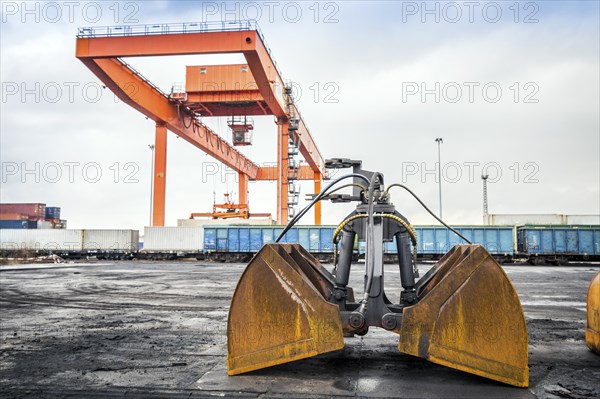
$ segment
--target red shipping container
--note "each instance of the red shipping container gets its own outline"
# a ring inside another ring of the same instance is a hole
[[[28,215],[23,214],[19,213],[4,213],[0,214],[0,220],[26,220],[29,218]]]
[[[28,215],[30,219],[34,219],[45,218],[45,211],[46,205],[41,203],[4,203],[0,205],[0,214],[23,214]]]

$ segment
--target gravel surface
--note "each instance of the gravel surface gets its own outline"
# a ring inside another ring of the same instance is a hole
[[[226,375],[226,320],[231,294],[245,265],[192,262],[132,262],[73,264],[40,267],[18,266],[0,268],[0,392],[2,397],[200,397],[216,396],[239,397],[399,397],[422,398],[600,398],[600,357],[588,350],[584,341],[587,288],[598,266],[556,267],[504,266],[519,293],[525,312],[529,333],[530,388],[516,388],[431,363],[397,352],[397,335],[375,328],[363,337],[347,338],[345,350],[233,377]],[[386,264],[386,290],[393,301],[397,300],[399,285],[397,268]],[[361,287],[363,265],[359,263],[352,273],[352,286]]]

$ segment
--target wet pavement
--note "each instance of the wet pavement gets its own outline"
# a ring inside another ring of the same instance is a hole
[[[17,266],[0,268],[0,392],[2,397],[273,397],[307,397],[508,398],[600,398],[600,357],[588,350],[584,342],[587,288],[598,266],[556,267],[504,266],[515,286],[524,307],[529,333],[530,388],[516,388],[434,364],[397,352],[398,335],[374,328],[364,337],[347,338],[345,348],[341,351],[232,377],[226,375],[226,323],[229,301],[244,265],[195,262],[133,262],[126,262],[40,267]],[[390,265],[386,267],[386,290],[393,301],[397,300],[399,285],[397,268]],[[352,273],[353,287],[361,287],[363,265],[359,264]]]

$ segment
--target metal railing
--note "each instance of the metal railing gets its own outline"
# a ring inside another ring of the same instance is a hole
[[[77,37],[83,38],[90,37],[107,37],[153,35],[192,33],[232,31],[259,30],[257,22],[250,20],[242,21],[224,21],[202,22],[172,23],[132,25],[89,27],[79,28]]]

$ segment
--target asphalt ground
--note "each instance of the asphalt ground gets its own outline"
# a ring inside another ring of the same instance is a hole
[[[64,264],[53,266],[4,266],[0,268],[0,396],[5,397],[250,397],[301,398],[326,397],[491,398],[600,398],[600,357],[589,351],[584,342],[587,288],[599,265],[568,267],[504,266],[520,297],[525,312],[529,335],[530,387],[524,390],[434,364],[397,352],[398,335],[374,328],[366,336],[347,338],[344,350],[236,376],[226,376],[226,324],[229,302],[244,265],[197,262],[145,262],[133,261],[89,264]],[[396,301],[400,285],[396,266],[386,265],[386,291]],[[357,264],[353,271],[351,281],[355,288],[362,285],[364,264]],[[430,266],[421,266],[422,273]]]

